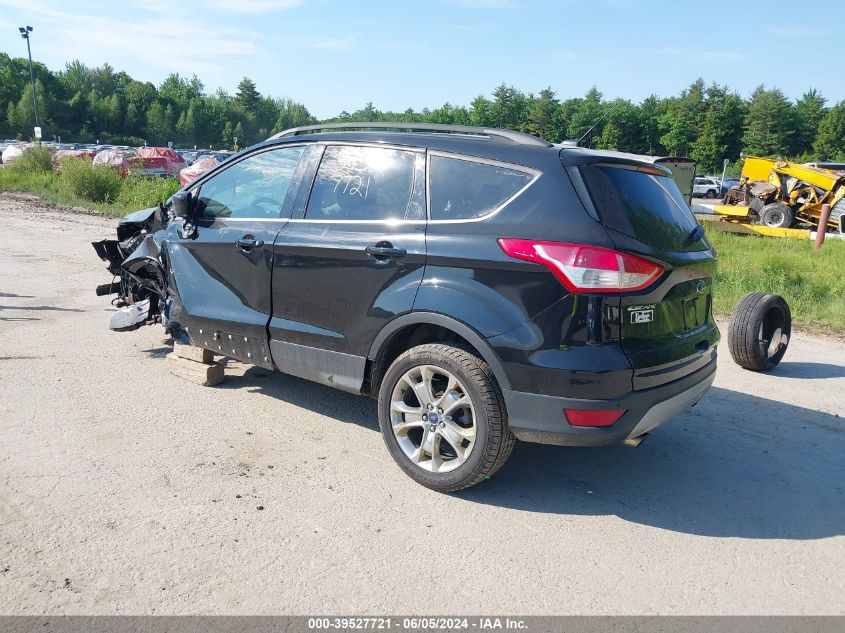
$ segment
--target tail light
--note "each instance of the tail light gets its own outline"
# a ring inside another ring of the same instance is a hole
[[[586,245],[507,238],[502,238],[497,241],[507,255],[519,259],[540,264],[548,268],[563,285],[571,292],[617,292],[642,290],[656,280],[664,271],[664,267],[654,262],[637,256],[607,248]]]
[[[568,422],[571,426],[588,427],[605,427],[613,424],[624,414],[626,410],[590,410],[564,409],[564,413]]]

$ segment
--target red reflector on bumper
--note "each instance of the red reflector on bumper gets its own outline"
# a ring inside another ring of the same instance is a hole
[[[624,414],[626,410],[591,410],[563,409],[567,422],[572,426],[587,427],[603,427],[612,425]]]

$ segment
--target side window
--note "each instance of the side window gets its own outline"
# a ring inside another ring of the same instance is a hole
[[[415,153],[385,148],[347,146],[328,146],[325,151],[318,170],[305,215],[306,219],[331,220],[366,220],[407,219],[414,183]]]
[[[202,184],[199,193],[199,209],[201,217],[218,218],[266,218],[271,219],[280,217],[282,205],[305,146],[296,146],[265,151],[248,157],[235,163]]]
[[[449,220],[478,218],[488,214],[499,208],[532,182],[534,174],[517,169],[463,159],[434,155],[430,157],[429,175],[430,208],[432,220]]]

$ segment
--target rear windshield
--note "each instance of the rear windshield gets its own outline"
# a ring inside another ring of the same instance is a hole
[[[667,176],[658,176],[622,166],[598,165],[582,166],[580,170],[592,199],[604,225],[661,249],[672,251],[704,250],[708,246],[703,239],[689,246],[684,246],[685,239],[697,225],[696,220],[673,180]]]

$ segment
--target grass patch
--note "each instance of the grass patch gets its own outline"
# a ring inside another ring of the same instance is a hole
[[[75,198],[108,204],[117,200],[122,188],[122,181],[116,170],[106,165],[92,165],[90,161],[84,159],[70,158],[62,158],[61,163],[61,173],[58,178],[58,190],[59,194],[68,198]]]
[[[38,146],[26,149],[20,157],[7,168],[15,172],[22,173],[31,173],[48,172],[52,170],[52,154],[47,148]]]
[[[798,240],[726,233],[708,230],[707,237],[717,250],[719,262],[714,291],[714,309],[718,314],[729,315],[742,296],[751,291],[771,292],[783,296],[790,306],[794,324],[804,329],[835,334],[845,334],[845,241],[830,238],[819,251],[813,251],[811,240]]]
[[[30,148],[16,161],[0,168],[0,190],[22,191],[32,193],[51,203],[84,208],[107,214],[121,216],[141,208],[151,207],[165,200],[181,187],[175,178],[146,178],[139,176],[131,176],[121,179],[114,170],[106,166],[92,167],[90,160],[71,158],[61,159],[61,174],[53,173],[50,152],[45,148]]]
[[[148,208],[166,200],[181,187],[177,179],[171,178],[147,178],[139,176],[129,176],[122,181],[122,186],[116,201],[117,206],[130,211],[143,208]]]
[[[12,169],[14,163],[6,168],[0,169],[0,189],[16,191],[24,191],[47,197],[55,195],[57,192],[58,183],[54,174],[50,171],[44,172],[26,172]]]
[[[58,184],[52,170],[51,153],[45,148],[41,147],[27,148],[18,159],[0,169],[0,188],[22,191],[29,191],[39,194],[56,195]]]

